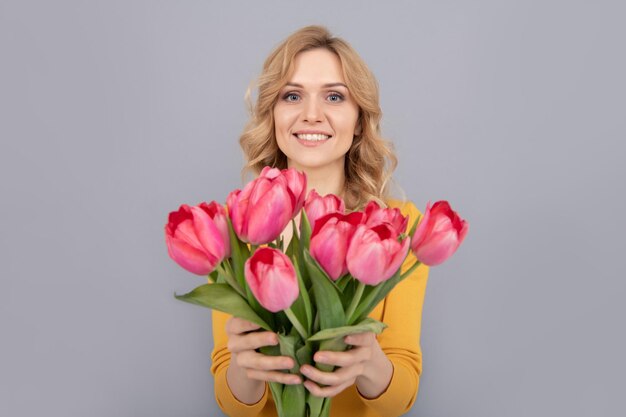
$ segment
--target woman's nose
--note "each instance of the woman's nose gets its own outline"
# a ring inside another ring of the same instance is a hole
[[[317,122],[323,120],[323,111],[320,104],[317,100],[308,100],[305,105],[303,111],[303,121],[312,122]]]

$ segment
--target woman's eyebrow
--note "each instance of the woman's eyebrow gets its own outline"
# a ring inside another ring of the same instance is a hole
[[[334,87],[341,86],[347,88],[345,89],[349,88],[345,84],[340,82],[335,82],[337,83],[328,83],[321,86],[324,88]],[[288,82],[286,85],[287,86],[297,87],[300,88],[304,88],[302,84]]]

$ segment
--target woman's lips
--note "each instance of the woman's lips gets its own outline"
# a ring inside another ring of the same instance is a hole
[[[322,145],[332,138],[332,136],[328,137],[328,139],[318,140],[307,140],[301,139],[296,135],[294,133],[293,137],[302,145],[306,147],[317,147]]]

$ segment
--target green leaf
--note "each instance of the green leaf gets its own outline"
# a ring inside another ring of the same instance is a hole
[[[235,232],[230,219],[227,215],[226,219],[227,219],[229,233],[231,252],[232,264],[236,280],[242,288],[246,287],[243,268],[245,262],[250,255],[246,256],[245,251],[242,251],[242,245]]]
[[[307,404],[309,408],[309,417],[317,417],[322,416],[322,411],[324,404],[325,397],[318,397],[313,395],[309,393],[307,397]]]
[[[291,220],[292,232],[292,236],[289,244],[285,253],[288,256],[292,259],[300,252],[300,245],[299,232],[294,219]]]
[[[319,417],[329,417],[330,415],[330,409],[331,405],[332,397],[325,397],[324,399],[324,403],[321,411]]]
[[[313,355],[312,348],[312,344],[308,342],[307,342],[296,350],[296,358],[299,364],[299,365],[308,364],[312,364],[312,353]]]
[[[419,214],[416,220],[413,224],[408,234],[412,240],[419,222],[422,216],[420,215]]]
[[[400,272],[400,267],[397,272],[389,279],[375,286],[369,291],[365,293],[361,301],[352,316],[348,318],[348,324],[355,322],[362,318],[366,317],[378,304],[403,278]]]
[[[378,335],[380,333],[388,326],[379,321],[370,318],[366,318],[358,324],[350,326],[346,326],[322,330],[307,339],[308,342],[325,340],[329,339],[342,338],[348,335],[353,334],[367,332],[373,332]]]
[[[301,210],[300,238],[301,246],[304,248],[310,248],[310,240],[312,231],[310,223],[304,209]]]
[[[267,310],[263,307],[262,307],[258,301],[254,296],[249,286],[245,286],[246,297],[249,305],[253,311],[267,323],[273,327],[274,323],[273,321],[273,317],[272,313]]]
[[[317,307],[320,320],[320,325],[321,329],[333,328],[342,326],[346,324],[346,319],[345,315],[339,294],[335,287],[331,282],[330,278],[326,275],[318,265],[316,261],[312,258],[307,249],[304,249],[305,264],[309,272],[313,287]]]
[[[213,270],[209,275],[208,278],[211,283],[213,283],[217,282],[218,278],[218,272],[217,270]]]
[[[239,240],[233,228],[231,220],[227,217],[229,232],[231,251],[232,268],[235,276],[235,279],[242,289],[242,296],[245,294],[248,304],[255,313],[262,318],[264,322],[268,323],[272,326],[274,325],[271,313],[261,306],[252,293],[245,279],[245,262],[250,258],[250,250],[247,244]]]
[[[227,284],[219,284],[205,284],[198,287],[186,294],[180,295],[175,294],[175,298],[182,301],[201,306],[218,310],[226,313],[249,321],[257,324],[266,330],[272,330],[268,324],[258,316],[241,296]]]
[[[265,355],[272,356],[281,356],[280,345],[266,345],[268,346],[263,346],[259,348],[259,351]]]
[[[233,276],[232,271],[230,267],[227,262],[223,262],[217,266],[216,270],[218,271],[218,278],[217,282],[224,283],[224,282],[230,285],[239,295],[243,296],[245,293],[243,288],[239,284],[235,277]]]
[[[349,285],[351,281],[354,281],[354,278],[349,274],[348,274],[341,277],[336,281],[334,283],[341,293],[345,292],[345,288]]]
[[[305,402],[306,392],[304,386],[300,383],[295,385],[284,385],[282,395],[282,411],[281,416],[298,417],[305,417],[306,404]]]
[[[277,411],[278,416],[283,416],[285,415],[283,411],[282,403],[282,399],[283,389],[284,385],[280,383],[276,382],[269,382],[270,389],[272,394]]]
[[[296,358],[296,345],[300,339],[295,335],[284,335],[279,333],[278,335],[280,350],[281,355],[286,356],[293,358],[295,362],[294,367],[289,371],[292,373],[298,373],[298,364]]]
[[[305,324],[307,332],[310,332],[312,323],[312,311],[311,302],[306,285],[302,276],[302,272],[300,268],[299,260],[295,257],[293,260],[298,280],[299,290],[299,295],[292,308],[300,322]]]
[[[318,351],[328,351],[341,352],[346,350],[347,344],[343,341],[343,337],[340,337],[332,339],[325,339],[321,341]],[[333,365],[322,363],[316,363],[315,366],[318,369],[324,372],[332,372],[336,367]]]
[[[355,295],[356,290],[358,281],[352,279],[348,282],[347,282],[343,291],[340,295],[344,309],[346,312],[346,318],[348,313],[348,309]]]
[[[304,417],[305,407],[305,393],[303,384],[296,385],[284,385],[281,399],[282,405],[283,415],[288,416]],[[281,355],[290,357],[294,359],[294,366],[289,372],[293,374],[299,374],[299,364],[296,351],[303,342],[297,335],[283,335],[279,333],[278,336]]]

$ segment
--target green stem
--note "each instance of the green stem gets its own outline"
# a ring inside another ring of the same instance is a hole
[[[357,305],[357,307],[351,316],[347,317],[347,322],[349,325],[355,323],[363,314],[364,308],[367,306],[361,305],[362,306]],[[374,286],[372,290],[368,294],[365,298],[364,303],[367,304],[371,303],[376,298],[378,294],[382,289],[384,283]]]
[[[350,320],[363,294],[365,287],[366,284],[362,283],[364,282],[359,281],[357,286],[356,291],[346,312],[346,317]],[[346,324],[350,324],[351,322],[350,321]]]
[[[404,280],[407,276],[413,272],[416,268],[422,264],[418,259],[410,268],[401,275],[400,281]]]
[[[296,316],[290,308],[283,310],[290,321],[304,340],[308,339],[308,335],[306,331]]]
[[[233,268],[229,261],[227,260],[221,265],[223,265],[226,272],[232,276],[235,277],[235,273]]]
[[[218,272],[223,275],[227,283],[245,299],[247,299],[246,293],[234,277],[229,268],[224,268],[221,264],[217,266]]]
[[[284,252],[283,247],[283,242],[282,235],[281,237],[280,235],[276,238],[275,243],[276,248],[282,252]]]

